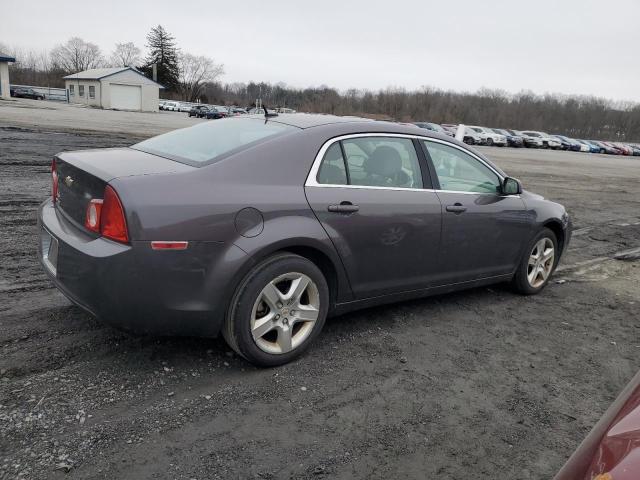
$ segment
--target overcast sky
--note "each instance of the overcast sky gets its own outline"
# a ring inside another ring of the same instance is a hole
[[[595,95],[614,99],[640,101],[640,0],[385,0],[323,0],[315,2],[300,0],[237,0],[232,2],[211,0],[142,0],[62,1],[29,0],[27,7],[4,9],[0,43],[45,50],[74,36],[96,43],[108,54],[116,42],[131,42],[144,49],[146,35],[152,26],[161,24],[175,37],[181,49],[194,54],[209,56],[225,65],[224,82],[249,81],[283,82],[296,87],[327,85],[341,89],[354,88],[378,89],[390,86],[416,89],[426,85],[445,89],[474,91],[482,87],[518,92],[522,90]]]

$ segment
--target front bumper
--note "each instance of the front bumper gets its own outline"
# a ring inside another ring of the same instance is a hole
[[[152,251],[149,241],[134,241],[128,245],[90,236],[72,224],[47,200],[38,209],[38,224],[42,239],[49,235],[58,246],[54,266],[42,246],[48,247],[46,241],[39,242],[39,258],[45,270],[56,286],[67,298],[103,321],[121,329],[145,334],[201,336],[212,337],[217,335],[222,324],[234,276],[248,257],[239,247],[218,242],[190,242],[187,251]]]

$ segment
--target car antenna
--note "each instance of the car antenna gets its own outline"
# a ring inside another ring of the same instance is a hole
[[[264,108],[265,116],[265,121],[270,117],[277,117],[278,115],[278,113],[270,113],[268,112],[268,108],[264,105],[262,105],[262,108]]]

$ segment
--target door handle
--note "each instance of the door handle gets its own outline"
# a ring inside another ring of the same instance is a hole
[[[451,212],[456,214],[460,214],[466,211],[467,207],[464,206],[460,203],[455,203],[454,205],[450,205],[446,206],[446,210],[447,212]]]
[[[334,204],[328,205],[327,210],[333,213],[353,213],[359,211],[359,206],[347,201],[343,201],[338,205]]]

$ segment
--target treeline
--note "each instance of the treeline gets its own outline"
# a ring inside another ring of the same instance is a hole
[[[439,123],[462,123],[504,128],[537,130],[568,135],[577,138],[640,142],[640,104],[627,102],[615,102],[603,98],[546,94],[538,95],[528,92],[509,94],[503,91],[483,89],[473,93],[455,92],[426,87],[416,91],[395,88],[373,91],[352,89],[341,91],[324,86],[313,88],[292,88],[283,83],[222,83],[217,80],[223,73],[223,66],[206,57],[190,55],[181,51],[173,37],[158,25],[147,35],[146,56],[132,43],[117,44],[111,55],[103,55],[97,46],[76,38],[45,52],[23,51],[0,46],[0,50],[15,55],[18,62],[10,66],[11,83],[16,84],[56,87],[64,87],[63,76],[86,68],[127,65],[138,68],[150,77],[155,64],[159,82],[168,88],[160,93],[163,98],[225,105],[252,106],[260,99],[268,108],[289,107],[298,111],[362,116],[407,122],[428,121]]]
[[[580,96],[541,95],[525,92],[512,95],[505,92],[484,89],[474,93],[462,93],[430,88],[424,88],[418,91],[407,91],[403,89],[387,89],[374,92],[353,89],[342,92],[326,87],[299,89],[263,83],[210,84],[205,86],[203,93],[209,103],[246,106],[254,104],[257,98],[262,98],[263,104],[269,107],[290,107],[302,112],[311,112],[363,116],[407,122],[418,121],[428,121],[440,123],[479,125],[502,128],[538,130],[567,135],[574,138],[599,139],[617,141],[640,141],[640,105],[626,102],[615,102],[600,98]]]

